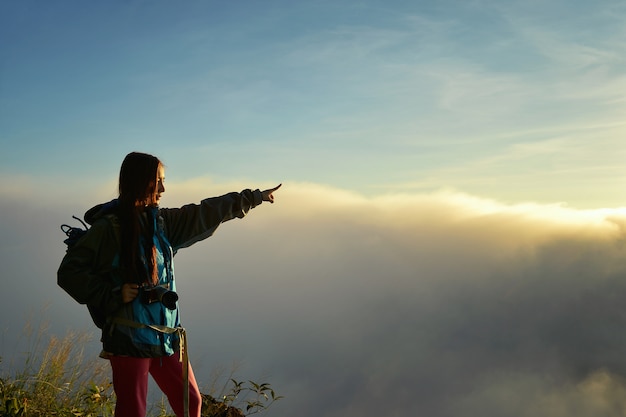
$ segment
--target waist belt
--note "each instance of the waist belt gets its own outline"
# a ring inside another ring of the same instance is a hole
[[[128,319],[120,317],[112,317],[112,323],[133,328],[149,328],[161,333],[168,334],[172,334],[176,333],[179,337],[180,345],[179,359],[182,364],[183,389],[184,415],[185,417],[189,417],[189,360],[187,348],[187,338],[185,329],[182,327],[178,327],[174,328],[162,325],[146,324],[141,323]]]

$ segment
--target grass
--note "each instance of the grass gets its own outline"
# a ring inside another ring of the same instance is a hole
[[[108,362],[98,358],[86,360],[83,348],[92,339],[89,335],[70,332],[61,339],[54,336],[48,336],[45,327],[40,327],[35,334],[32,328],[27,327],[26,331],[33,342],[19,371],[8,373],[0,368],[0,417],[107,417],[114,416],[115,397],[110,379],[110,368]],[[277,395],[268,383],[258,384],[252,381],[240,382],[233,378],[234,371],[229,374],[228,382],[223,386],[217,399],[208,394],[203,394],[203,417],[229,417],[246,416],[267,411],[272,404],[283,397]],[[149,405],[151,417],[174,417],[168,410],[164,397],[159,402]],[[1,356],[0,367],[3,365]]]
[[[22,369],[9,376],[3,375],[0,379],[0,416],[26,416],[30,417],[59,416],[113,416],[112,387],[109,381],[107,364],[94,361],[88,363],[83,356],[83,347],[89,340],[88,336],[69,332],[62,340],[52,336],[45,345],[40,345],[44,335],[39,334],[33,350],[26,353],[26,359]]]

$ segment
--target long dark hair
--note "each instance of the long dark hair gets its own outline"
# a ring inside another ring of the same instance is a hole
[[[156,250],[152,238],[152,230],[142,230],[140,218],[147,207],[156,206],[157,182],[158,169],[162,166],[162,162],[156,157],[145,153],[131,152],[124,159],[121,166],[119,178],[119,218],[121,230],[120,235],[120,265],[124,274],[124,281],[142,284],[145,280],[157,284]],[[147,246],[143,249],[147,263],[148,270],[144,267],[141,258],[140,238],[142,233],[146,234],[144,241]]]

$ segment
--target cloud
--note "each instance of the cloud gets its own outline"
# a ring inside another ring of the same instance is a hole
[[[625,406],[624,395],[625,382],[622,377],[600,370],[589,375],[576,383],[556,384],[552,378],[536,374],[494,375],[484,380],[478,380],[472,393],[458,403],[453,411],[458,415],[469,415],[466,410],[491,415],[525,417],[540,415],[544,416],[559,417],[573,416],[580,417],[593,415],[604,416],[619,415]]]
[[[242,355],[282,383],[292,406],[302,415],[427,415],[436,416],[481,415],[524,415],[529,400],[547,404],[544,410],[537,406],[534,415],[555,417],[569,398],[604,372],[614,386],[605,395],[620,391],[624,368],[619,356],[624,342],[614,335],[622,313],[618,301],[626,289],[619,279],[623,271],[623,214],[616,210],[580,211],[557,205],[507,204],[456,193],[382,196],[371,200],[352,193],[312,184],[286,184],[275,207],[261,207],[247,219],[224,227],[206,247],[196,246],[178,264],[178,271],[193,282],[192,307],[210,301],[187,321],[193,327],[214,329],[233,355]],[[602,416],[606,408],[587,396],[580,408]],[[207,252],[218,260],[198,275]],[[202,347],[216,344],[210,337],[198,336]],[[250,342],[258,348],[258,354],[245,353]],[[241,253],[239,263],[227,255]],[[508,403],[509,414],[502,413]]]
[[[190,352],[200,384],[207,383],[212,369],[240,361],[240,377],[267,380],[285,399],[276,404],[272,415],[331,416],[427,415],[434,417],[485,416],[609,416],[623,405],[626,373],[623,300],[626,293],[624,251],[626,214],[619,210],[576,210],[560,205],[508,204],[451,191],[424,194],[384,195],[368,198],[353,192],[310,183],[285,183],[274,205],[262,204],[246,218],[225,223],[212,238],[180,252],[175,259],[183,317],[190,339]],[[6,286],[13,296],[0,306],[0,314],[19,318],[47,303],[54,332],[69,328],[90,328],[85,308],[74,303],[57,287],[54,275],[64,249],[54,219],[68,217],[67,204],[33,205],[16,200],[2,202],[4,241],[0,258],[9,279]],[[212,195],[244,188],[245,183],[209,183],[205,180],[170,184],[163,204],[195,201],[210,189]],[[3,356],[12,351],[4,335]]]

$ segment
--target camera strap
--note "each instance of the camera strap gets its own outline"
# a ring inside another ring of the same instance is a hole
[[[174,328],[162,325],[149,324],[145,324],[121,317],[113,317],[112,323],[134,328],[149,328],[161,333],[168,334],[172,334],[176,333],[179,337],[180,349],[179,356],[179,360],[182,364],[183,390],[184,413],[185,417],[189,417],[189,360],[187,346],[187,337],[185,329],[182,327],[178,327]]]

